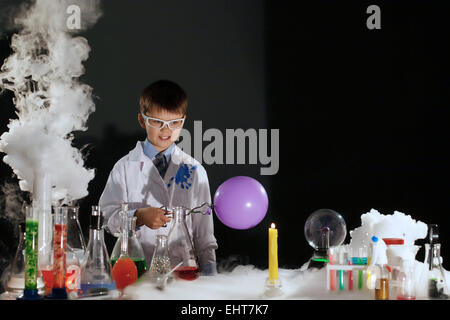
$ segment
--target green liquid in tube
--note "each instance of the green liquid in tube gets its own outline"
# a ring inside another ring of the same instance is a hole
[[[25,289],[33,290],[37,289],[38,250],[38,221],[34,220],[26,220],[26,229],[25,252]]]

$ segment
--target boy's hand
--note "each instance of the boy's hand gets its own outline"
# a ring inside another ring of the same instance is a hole
[[[137,217],[136,224],[139,227],[145,225],[152,229],[157,229],[165,225],[166,223],[171,221],[170,217],[165,216],[165,212],[163,209],[154,207],[150,207],[146,208],[142,208],[135,211],[135,216]]]

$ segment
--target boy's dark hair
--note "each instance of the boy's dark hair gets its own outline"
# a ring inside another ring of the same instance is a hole
[[[179,85],[169,80],[158,80],[145,88],[142,92],[140,98],[140,111],[145,114],[146,112],[151,111],[153,108],[160,109],[172,112],[178,112],[184,115],[186,114],[187,104],[187,94]]]

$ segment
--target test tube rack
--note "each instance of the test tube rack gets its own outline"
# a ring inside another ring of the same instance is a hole
[[[366,287],[366,276],[367,265],[352,265],[348,264],[344,265],[336,264],[327,264],[326,269],[327,279],[326,283],[328,291],[333,292],[348,290],[348,291],[357,290],[364,290]]]

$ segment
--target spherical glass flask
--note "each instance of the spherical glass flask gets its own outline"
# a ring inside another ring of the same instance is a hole
[[[320,209],[313,212],[306,221],[304,228],[305,237],[308,242],[315,250],[323,248],[327,248],[340,245],[344,242],[347,231],[345,221],[341,215],[335,211],[330,209]]]

